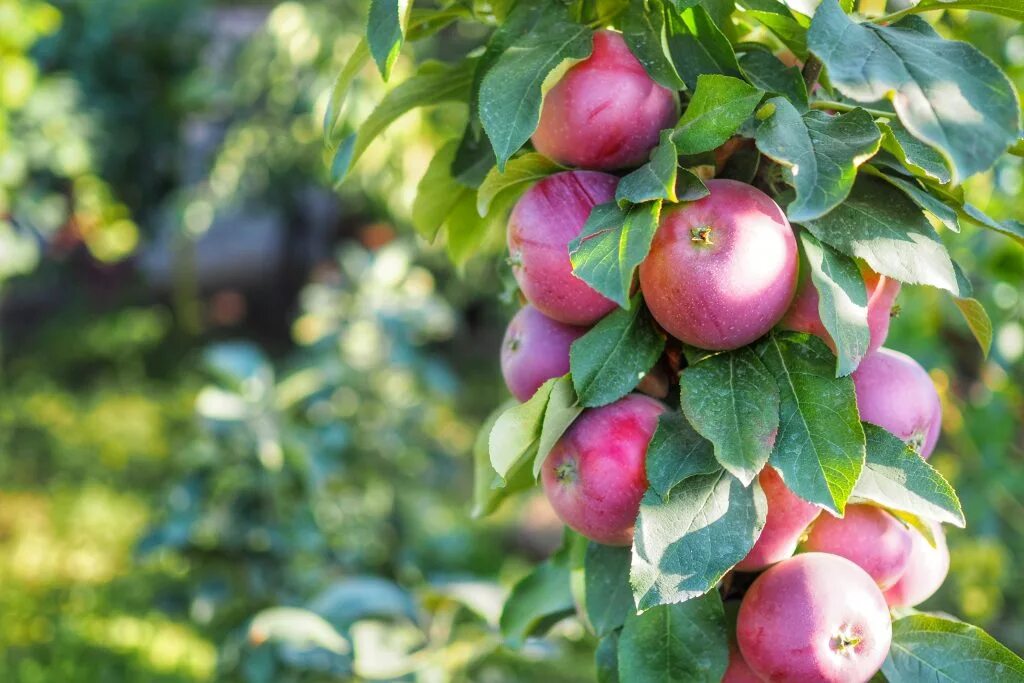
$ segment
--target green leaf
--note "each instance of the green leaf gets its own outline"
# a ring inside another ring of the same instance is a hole
[[[614,631],[601,639],[595,651],[595,662],[598,683],[619,683],[618,664],[618,653],[619,631]]]
[[[716,24],[703,6],[697,5],[678,11],[667,10],[667,37],[670,55],[678,73],[688,88],[693,89],[696,85],[699,76],[706,74],[720,74],[740,78],[741,72],[736,57],[729,39]]]
[[[361,125],[353,141],[349,142],[352,146],[343,163],[335,163],[331,173],[336,183],[341,181],[377,136],[402,115],[415,108],[454,101],[465,101],[468,96],[474,67],[474,60],[464,60],[454,65],[448,65],[433,61],[424,62],[415,75],[388,92],[380,103]]]
[[[719,354],[685,368],[680,377],[681,408],[689,421],[700,435],[712,442],[716,459],[745,486],[749,485],[768,461],[779,425],[780,396],[773,377],[750,346]]]
[[[715,458],[713,444],[697,433],[680,412],[670,411],[659,416],[658,426],[648,445],[646,460],[646,471],[650,488],[663,499],[668,499],[673,488],[682,481],[692,476],[717,473],[721,468]]]
[[[936,218],[948,229],[955,232],[960,232],[957,211],[938,198],[934,196],[916,182],[892,175],[878,172],[875,177],[880,177],[901,190],[919,207]]]
[[[428,241],[433,241],[459,202],[472,195],[472,190],[458,183],[451,175],[450,169],[457,147],[456,141],[449,141],[435,155],[418,185],[416,198],[412,208],[412,222],[418,233]]]
[[[628,209],[628,204],[640,204],[647,201],[660,200],[677,201],[676,190],[678,163],[678,153],[672,141],[672,130],[666,130],[661,132],[659,145],[652,151],[651,160],[622,178],[617,185],[616,200],[622,209]]]
[[[665,345],[665,337],[657,328],[637,293],[629,309],[616,309],[571,345],[570,356],[570,374],[581,405],[588,407],[602,406],[617,400],[632,391],[660,357]]]
[[[882,148],[897,157],[902,164],[915,175],[924,176],[934,179],[940,183],[948,183],[952,179],[949,167],[941,154],[936,149],[912,136],[898,120],[893,120],[886,122],[876,122],[882,133]]]
[[[802,111],[807,109],[808,101],[807,89],[799,68],[786,66],[770,51],[763,49],[752,49],[739,56],[740,66],[748,80],[757,87],[767,92],[783,96]]]
[[[870,332],[868,322],[868,298],[863,278],[856,262],[821,243],[812,234],[801,230],[799,235],[810,270],[812,282],[818,294],[818,312],[824,326],[835,344],[837,357],[836,376],[846,376],[853,372],[867,353],[870,345]]]
[[[956,493],[942,475],[917,454],[909,445],[882,428],[865,422],[863,426],[866,437],[866,465],[854,489],[854,496],[877,503],[893,510],[909,513],[926,519],[953,524],[961,528],[965,527],[965,519]]]
[[[482,123],[495,152],[498,168],[503,170],[507,161],[532,135],[539,121],[544,94],[573,64],[588,57],[592,50],[592,34],[591,29],[569,21],[563,6],[551,2],[551,12],[533,30],[518,38],[506,49],[482,79],[479,100],[479,112]]]
[[[993,325],[983,305],[977,299],[968,297],[954,297],[954,302],[979,345],[986,358],[990,352],[993,336]]]
[[[509,161],[503,173],[493,166],[480,186],[477,193],[477,211],[482,216],[487,215],[495,198],[504,193],[511,193],[517,198],[533,183],[558,172],[566,169],[538,153],[528,153]]]
[[[893,624],[892,644],[888,656],[882,666],[882,671],[890,683],[917,683],[921,681],[948,681],[952,683],[970,683],[984,681],[1007,682],[1024,680],[1024,661],[980,628],[961,622],[925,614],[918,614],[896,620]]]
[[[511,207],[511,203],[502,203],[501,208],[493,207],[492,214],[486,217],[479,216],[476,209],[476,200],[471,189],[457,184],[459,197],[445,221],[447,242],[446,246],[449,257],[454,264],[461,267],[471,258],[482,251],[495,251],[504,246],[505,225],[500,219],[504,211]],[[486,249],[489,245],[493,249]]]
[[[902,123],[913,136],[939,149],[954,171],[954,181],[988,169],[1018,138],[1020,113],[1018,100],[1012,84],[998,67],[973,46],[962,42],[945,40],[920,17],[907,17],[891,27],[856,23],[841,10],[836,0],[823,0],[815,14],[808,35],[808,46],[827,68],[831,84],[846,96],[856,101],[868,103],[890,98]]]
[[[562,378],[553,378],[544,383],[526,403],[516,405],[502,413],[495,422],[489,437],[490,463],[500,479],[499,485],[506,485],[521,470],[530,470],[528,464],[535,458],[544,422],[544,415],[554,386]]]
[[[865,260],[873,270],[905,283],[931,285],[959,295],[959,285],[949,254],[938,235],[916,205],[899,190],[879,179],[862,176],[857,179],[848,199],[823,217],[802,223],[815,237],[844,254]]]
[[[714,473],[689,476],[673,488],[667,501],[651,489],[643,496],[635,531],[630,580],[637,605],[640,609],[690,600],[711,591],[728,570],[746,556],[764,527],[767,505],[764,494],[757,482],[748,487],[723,470]]]
[[[575,608],[570,588],[570,570],[564,553],[560,553],[539,566],[514,586],[506,602],[499,621],[501,633],[509,647],[520,648],[528,636],[541,633],[558,621],[572,614]]]
[[[935,10],[974,10],[1011,18],[1024,23],[1024,7],[1019,0],[921,0],[913,9],[914,13]]]
[[[776,97],[768,101],[765,107],[774,106],[774,112],[757,127],[755,139],[760,151],[790,169],[797,198],[786,208],[790,221],[799,222],[815,219],[829,212],[846,198],[854,184],[858,166],[877,152],[880,144],[880,133],[870,114],[859,108],[836,117],[820,111],[808,111],[801,115],[786,98]]]
[[[835,378],[834,359],[824,342],[808,334],[783,333],[771,335],[758,349],[761,358],[775,377],[781,395],[780,428],[770,461],[781,474],[788,487],[799,497],[841,516],[862,470],[865,459],[865,436],[860,422],[853,382],[849,377]]]
[[[366,35],[367,43],[382,76],[386,82],[389,78],[394,64],[400,52],[405,36],[405,28],[410,1],[406,0],[370,0],[369,14]]]
[[[622,681],[685,681],[689,683],[719,683],[728,664],[728,639],[724,609],[718,592],[713,591],[705,596],[680,604],[657,606],[639,615],[634,613],[628,617],[619,639],[619,671]]]
[[[963,214],[960,218],[965,218],[975,224],[989,229],[1012,238],[1020,244],[1024,246],[1024,223],[1015,220],[997,221],[988,216],[978,208],[970,204],[965,203],[962,207]]]
[[[571,377],[567,375],[557,379],[552,386],[542,422],[536,455],[534,459],[533,470],[534,479],[539,475],[543,464],[551,450],[564,433],[581,413],[583,409],[579,404],[572,383]]]
[[[673,134],[673,139],[680,154],[695,154],[711,150],[727,141],[753,112],[764,93],[759,89],[738,78],[721,75],[701,75],[696,81],[696,90]]]
[[[783,3],[772,0],[740,0],[737,4],[745,10],[742,16],[753,18],[771,31],[797,56],[802,59],[806,57],[807,51],[806,37],[807,28],[810,24],[810,19],[804,15],[792,10]]]
[[[586,614],[597,635],[605,636],[622,625],[628,613],[635,611],[629,581],[629,573],[631,554],[629,547],[616,547],[590,542],[587,547],[585,559],[585,574]]]
[[[366,63],[370,56],[369,49],[365,39],[361,39],[353,52],[339,73],[332,87],[325,112],[323,122],[324,139],[327,144],[332,141],[346,96],[353,80]]]
[[[668,53],[668,41],[663,0],[629,0],[629,6],[621,15],[621,30],[625,41],[631,52],[644,67],[652,79],[668,89],[678,91],[685,87]]]
[[[249,627],[249,637],[256,642],[271,642],[282,645],[286,644],[301,648],[320,648],[336,654],[347,654],[351,652],[351,646],[344,636],[328,621],[318,614],[306,609],[290,607],[273,607],[261,611],[253,619]]]
[[[507,497],[532,487],[535,482],[529,468],[519,468],[518,472],[504,485],[491,464],[489,453],[489,437],[492,429],[499,416],[515,404],[514,400],[510,401],[493,412],[483,423],[474,444],[474,487],[472,515],[476,519],[493,513]]]
[[[570,259],[574,274],[583,280],[595,290],[624,307],[628,305],[635,270],[647,255],[659,221],[661,202],[655,201],[632,206],[626,211],[621,210],[615,202],[597,205],[592,210],[579,236],[569,244]]]

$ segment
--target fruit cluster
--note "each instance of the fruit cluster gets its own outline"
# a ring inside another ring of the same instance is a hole
[[[646,451],[689,348],[725,352],[752,343],[776,327],[814,334],[835,350],[818,312],[818,292],[801,269],[797,242],[783,210],[760,188],[734,180],[708,179],[708,196],[664,209],[649,252],[639,268],[639,289],[649,312],[669,339],[665,355],[633,393],[608,405],[584,410],[551,450],[541,469],[542,488],[555,512],[571,529],[600,544],[630,545],[642,496],[647,488]],[[724,681],[868,681],[880,667],[888,652],[891,632],[889,608],[915,606],[936,592],[950,564],[940,525],[917,530],[881,508],[863,504],[850,505],[841,519],[792,494],[777,470],[767,464],[758,477],[768,505],[767,522],[751,552],[733,570],[738,584],[749,584],[739,608],[735,648]],[[680,110],[676,94],[654,83],[617,32],[602,31],[595,34],[593,56],[573,67],[547,95],[532,143],[539,152],[573,169],[540,180],[520,198],[510,217],[507,238],[513,272],[526,303],[510,323],[502,346],[501,365],[508,388],[519,401],[527,401],[545,381],[569,373],[571,345],[617,306],[573,273],[568,245],[579,236],[593,207],[614,200],[619,177],[610,173],[641,165],[658,142],[660,131],[675,124]],[[899,283],[861,267],[868,298],[869,350],[853,375],[861,418],[896,434],[926,459],[935,447],[942,419],[939,398],[926,371],[907,355],[883,348]]]

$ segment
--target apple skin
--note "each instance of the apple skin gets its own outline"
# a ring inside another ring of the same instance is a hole
[[[552,175],[538,182],[519,199],[510,216],[507,232],[508,245],[514,276],[525,298],[546,316],[567,324],[578,325],[592,324],[614,309],[616,304],[594,290],[584,281],[572,273],[568,244],[579,235],[594,205],[612,201],[618,181],[615,176],[591,171],[569,171]]]
[[[932,547],[920,532],[911,529],[912,548],[906,570],[898,581],[884,593],[890,607],[913,607],[923,602],[934,594],[944,582],[950,566],[950,557],[944,533],[940,524],[932,522],[931,526],[936,539],[936,548]]]
[[[720,683],[762,683],[762,679],[750,669],[740,653],[735,647],[730,646],[728,666]]]
[[[823,553],[807,553],[793,557],[770,568],[751,585],[740,607],[737,624],[737,641],[745,662],[763,681],[783,683],[865,683],[878,671],[889,650],[892,635],[889,610],[881,591],[867,573],[845,558]]]
[[[871,505],[849,505],[841,519],[826,513],[821,515],[811,528],[803,546],[807,551],[829,553],[843,557],[855,563],[868,573],[883,591],[898,581],[907,568],[913,545],[913,539],[910,531],[885,510]]]
[[[630,51],[621,34],[607,30],[595,32],[593,50],[590,57],[572,67],[545,96],[538,126],[532,137],[533,146],[542,154],[564,165],[597,170],[613,170],[642,165],[647,161],[650,152],[659,142],[660,130],[675,126],[679,116],[678,96],[673,92],[655,83]]]
[[[735,566],[736,570],[747,572],[758,571],[792,556],[795,551],[802,536],[807,528],[821,514],[821,508],[799,498],[789,490],[776,470],[770,466],[766,466],[759,475],[759,482],[766,496],[768,508],[766,523],[759,537],[746,557]]]
[[[852,375],[856,391],[858,406],[862,420],[883,428],[911,445],[926,460],[934,450],[941,429],[942,411],[939,396],[927,372],[913,359],[905,354],[884,347],[865,357]]]
[[[667,409],[661,402],[641,394],[631,394],[609,405],[585,410],[561,438],[546,458],[541,471],[542,485],[548,500],[561,520],[574,530],[590,539],[603,544],[627,546],[632,542],[633,528],[647,484],[645,465],[647,446],[657,426],[659,415]]]
[[[876,351],[884,344],[888,334],[893,304],[901,286],[899,281],[878,274],[863,265],[861,271],[868,296],[867,311],[867,318],[869,330],[869,339],[868,354]],[[835,354],[836,349],[834,341],[823,324],[818,311],[819,296],[808,273],[801,281],[792,304],[780,323],[780,328],[813,334],[823,340]]]
[[[699,200],[670,208],[663,216],[647,257],[640,266],[640,283],[649,309],[659,324],[670,334],[686,343],[703,349],[731,350],[752,342],[766,333],[780,320],[790,305],[797,286],[798,258],[795,238],[782,209],[768,196],[752,186],[732,180],[717,179],[705,182],[711,194]]]
[[[517,312],[508,325],[501,348],[501,369],[507,386],[515,398],[522,402],[527,401],[545,381],[566,374],[570,368],[570,349],[573,342],[587,332],[588,328],[564,324],[547,317],[528,304]]]

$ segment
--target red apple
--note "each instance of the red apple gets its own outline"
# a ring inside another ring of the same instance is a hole
[[[564,324],[546,317],[531,305],[526,305],[517,312],[507,327],[501,351],[501,368],[506,383],[511,393],[520,401],[527,401],[546,380],[564,375],[570,370],[570,345],[586,332],[587,328]]]
[[[911,555],[912,543],[911,532],[886,511],[872,505],[851,505],[846,508],[844,517],[840,519],[829,514],[822,514],[810,529],[804,548],[810,551],[829,553],[843,557],[855,563],[867,572],[883,590],[895,584],[906,570]]]
[[[820,508],[799,498],[789,490],[776,470],[770,466],[766,466],[759,475],[759,482],[766,496],[768,509],[766,523],[761,533],[750,552],[734,569],[749,572],[758,571],[792,556],[796,549],[800,539],[809,525],[822,513]]]
[[[920,532],[914,530],[910,532],[912,539],[912,548],[906,569],[900,579],[884,593],[890,607],[913,607],[923,602],[934,594],[944,581],[950,567],[950,558],[944,533],[940,524],[930,523],[936,542],[936,547],[932,547]]]
[[[762,679],[750,669],[740,653],[735,647],[730,646],[728,666],[720,683],[762,683]]]

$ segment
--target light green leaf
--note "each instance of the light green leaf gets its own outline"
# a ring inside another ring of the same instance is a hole
[[[533,183],[558,172],[566,169],[538,153],[528,153],[510,160],[503,173],[493,166],[477,191],[477,210],[480,216],[487,215],[495,198],[504,193],[513,193],[516,198]]]
[[[543,463],[552,449],[560,438],[582,412],[583,408],[578,402],[572,383],[572,378],[568,374],[555,380],[546,406],[533,467],[533,474],[535,478],[539,476]]]
[[[954,297],[954,302],[979,345],[985,357],[989,354],[993,338],[993,325],[983,305],[977,299],[968,297]]]
[[[826,66],[831,84],[847,97],[859,102],[871,103],[890,98],[902,123],[913,136],[939,149],[951,165],[954,182],[988,169],[1017,139],[1020,128],[1020,112],[1017,96],[1009,79],[975,47],[963,42],[945,40],[920,17],[907,17],[891,27],[856,23],[841,10],[836,0],[823,0],[815,14],[808,35],[808,47]]]
[[[382,76],[385,81],[389,79],[392,68],[399,54],[405,38],[405,29],[408,18],[409,0],[370,0],[369,12],[366,35],[367,43]]]
[[[349,89],[355,77],[367,62],[370,57],[369,49],[365,39],[361,39],[353,52],[339,73],[332,87],[325,112],[323,123],[324,139],[327,144],[331,142]]]
[[[759,89],[738,78],[713,74],[700,76],[696,81],[696,90],[672,136],[679,154],[695,154],[711,150],[727,141],[753,112],[764,93]]]
[[[546,561],[514,586],[506,602],[499,621],[501,633],[509,647],[520,648],[528,636],[544,632],[554,624],[574,612],[575,608],[570,588],[570,569],[564,551]]]
[[[660,142],[651,155],[651,160],[622,178],[618,183],[615,197],[621,208],[628,209],[628,204],[640,204],[647,201],[660,200],[677,201],[676,190],[678,163],[678,153],[672,141],[672,130],[661,131]]]
[[[800,59],[804,59],[807,53],[806,34],[811,21],[809,17],[792,10],[783,3],[772,0],[739,0],[738,5],[745,10],[741,16],[753,18],[771,31]]]
[[[912,12],[923,12],[935,10],[974,10],[1011,18],[1024,23],[1024,5],[1018,0],[922,0],[913,7]]]
[[[605,636],[622,625],[628,613],[635,610],[629,582],[629,571],[631,559],[631,553],[629,547],[613,547],[590,542],[587,547],[585,559],[585,575],[586,613],[589,621],[598,636]]]
[[[591,407],[606,405],[626,395],[634,389],[648,370],[656,363],[664,348],[665,338],[654,323],[638,294],[629,309],[616,309],[571,345],[570,356],[570,374],[581,405]]]
[[[725,614],[721,599],[717,592],[713,591],[706,595],[681,604],[657,606],[641,614],[630,613],[619,639],[618,656],[619,673],[623,681],[685,681],[689,683],[719,683],[728,664],[728,638]]]
[[[685,368],[680,377],[681,409],[699,434],[714,444],[714,453],[719,463],[747,487],[769,460],[779,425],[780,396],[773,377],[750,346],[719,354]]]
[[[1024,246],[1024,223],[1014,220],[997,221],[988,216],[978,208],[966,203],[962,207],[963,213],[960,218],[965,218],[974,224],[984,227],[1009,237],[1013,239],[1020,244]]]
[[[433,241],[457,205],[473,194],[472,190],[458,183],[451,175],[450,169],[457,147],[457,141],[449,141],[435,155],[417,187],[417,194],[412,209],[412,222],[418,233],[429,242]]]
[[[350,643],[325,618],[307,609],[287,607],[275,607],[263,610],[254,617],[249,627],[249,638],[255,642],[270,642],[302,648],[320,648],[336,654],[347,654],[351,652]]]
[[[854,184],[858,166],[877,152],[880,144],[880,133],[871,116],[861,108],[835,117],[820,111],[807,111],[802,116],[789,101],[780,96],[769,100],[765,107],[774,106],[774,112],[758,125],[754,138],[760,151],[790,169],[797,198],[786,208],[790,221],[800,222],[817,218],[829,212],[846,198]]]
[[[535,457],[541,436],[546,408],[554,386],[561,378],[553,378],[544,383],[527,402],[511,407],[499,416],[490,432],[489,441],[490,462],[500,480],[499,485],[506,486],[521,469],[530,470],[529,464]]]
[[[713,444],[698,434],[680,412],[670,411],[659,416],[658,426],[648,445],[646,460],[646,471],[650,488],[663,499],[667,499],[676,485],[692,476],[717,473],[721,468],[715,458]]]
[[[781,474],[787,486],[798,496],[841,516],[862,470],[865,459],[865,436],[860,422],[853,382],[849,377],[834,377],[834,357],[822,341],[812,335],[792,333],[773,334],[758,349],[759,355],[775,377],[781,395],[780,428],[770,461]]]
[[[954,232],[960,232],[957,211],[938,198],[930,193],[915,181],[907,180],[898,176],[879,172],[872,174],[885,180],[902,191],[916,204],[923,210],[935,217],[948,229]]]
[[[887,122],[878,122],[877,124],[883,136],[882,141],[882,148],[892,154],[909,170],[916,175],[929,177],[941,183],[948,183],[951,179],[951,174],[948,165],[941,154],[936,149],[912,136],[898,120],[891,120]]]
[[[866,437],[866,465],[854,489],[854,496],[877,503],[893,510],[909,513],[926,519],[953,524],[961,528],[965,526],[964,516],[956,493],[942,475],[917,454],[913,449],[897,437],[878,426],[864,422],[863,426]]]
[[[729,39],[712,19],[705,7],[698,4],[679,11],[673,11],[670,7],[666,13],[667,21],[667,37],[670,54],[678,74],[691,91],[696,85],[699,76],[706,74],[720,74],[740,78],[741,73],[736,57]]]
[[[621,15],[621,30],[625,41],[631,52],[644,67],[652,79],[664,87],[677,91],[686,87],[669,56],[665,11],[662,0],[629,0],[629,6]]]
[[[511,399],[492,413],[483,423],[474,444],[474,486],[472,516],[476,518],[487,516],[496,510],[504,499],[518,492],[530,488],[535,482],[529,469],[520,467],[517,474],[504,485],[491,464],[489,452],[489,437],[497,418],[507,410],[516,405]]]
[[[882,666],[882,671],[890,683],[917,683],[921,681],[939,681],[953,683],[1001,682],[1024,681],[1024,661],[981,629],[972,625],[931,615],[918,614],[898,619],[893,623],[892,642],[888,656]]]

